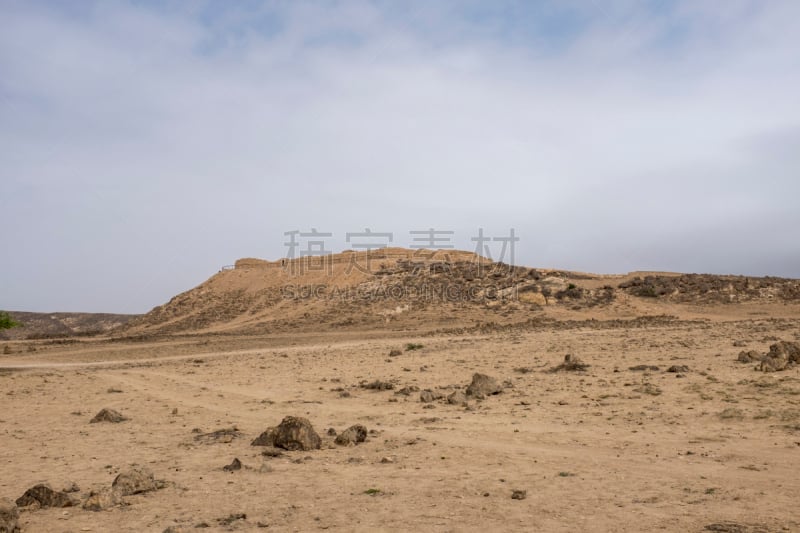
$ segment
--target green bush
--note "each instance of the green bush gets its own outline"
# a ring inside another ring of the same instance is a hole
[[[0,329],[8,329],[22,326],[22,324],[18,323],[11,317],[9,313],[4,311],[0,311]]]

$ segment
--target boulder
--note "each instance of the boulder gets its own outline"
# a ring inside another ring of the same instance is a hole
[[[487,375],[479,373],[475,373],[473,376],[472,381],[466,390],[466,395],[481,399],[486,397],[486,396],[499,394],[502,390],[502,386],[498,383],[496,379]]]
[[[762,359],[758,368],[765,372],[781,371],[800,363],[800,344],[796,342],[784,341],[780,341],[771,345],[769,351]]]
[[[5,498],[0,498],[0,533],[18,533],[20,530],[18,522],[19,512],[15,503]]]
[[[347,446],[351,446],[365,441],[367,436],[367,429],[362,425],[358,424],[350,427],[336,437],[335,442],[338,445]]]
[[[321,439],[307,419],[302,417],[287,416],[282,421],[274,430],[273,446],[292,451],[296,450],[309,451],[321,448]]]
[[[39,484],[30,488],[20,497],[16,501],[16,505],[20,507],[24,507],[32,505],[37,505],[41,508],[56,507],[58,508],[75,506],[78,502],[69,495],[63,492],[53,490],[48,484]]]
[[[92,491],[81,507],[85,510],[96,512],[106,510],[121,504],[123,501],[119,491],[109,488],[105,488],[98,492]]]
[[[466,394],[462,391],[458,390],[453,392],[447,396],[447,403],[454,405],[462,405],[467,402],[467,398]]]
[[[120,473],[114,480],[112,484],[112,488],[123,496],[147,492],[156,490],[158,487],[153,474],[149,469],[141,466],[134,466],[129,469]]]

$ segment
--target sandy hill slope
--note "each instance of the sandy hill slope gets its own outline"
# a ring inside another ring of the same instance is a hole
[[[580,314],[585,317],[623,317],[669,313],[674,305],[707,306],[711,305],[797,303],[800,299],[800,280],[711,275],[638,272],[624,275],[602,275],[505,265],[464,251],[390,248],[366,252],[349,251],[333,255],[271,261],[250,258],[238,260],[233,268],[222,270],[203,283],[125,325],[121,331],[126,335],[194,332],[261,333],[346,328],[415,329],[467,322],[517,322],[542,314],[559,317]]]

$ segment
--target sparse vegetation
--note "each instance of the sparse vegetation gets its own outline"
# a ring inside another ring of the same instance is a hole
[[[0,311],[0,330],[5,329],[9,329],[22,326],[22,324],[14,320],[8,312],[4,311]]]
[[[408,343],[405,348],[406,351],[410,351],[422,349],[424,347],[422,344]]]

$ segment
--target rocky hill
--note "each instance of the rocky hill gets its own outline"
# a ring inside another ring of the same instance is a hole
[[[800,301],[800,281],[793,279],[662,273],[633,273],[625,275],[599,275],[506,265],[463,251],[390,248],[368,252],[349,251],[328,256],[270,261],[248,258],[237,261],[234,268],[223,269],[201,285],[179,295],[121,328],[122,334],[169,334],[189,331],[255,333],[377,327],[401,330],[485,321],[502,322],[522,321],[536,313],[604,311],[634,316],[653,312],[652,305],[703,305],[790,302]]]

